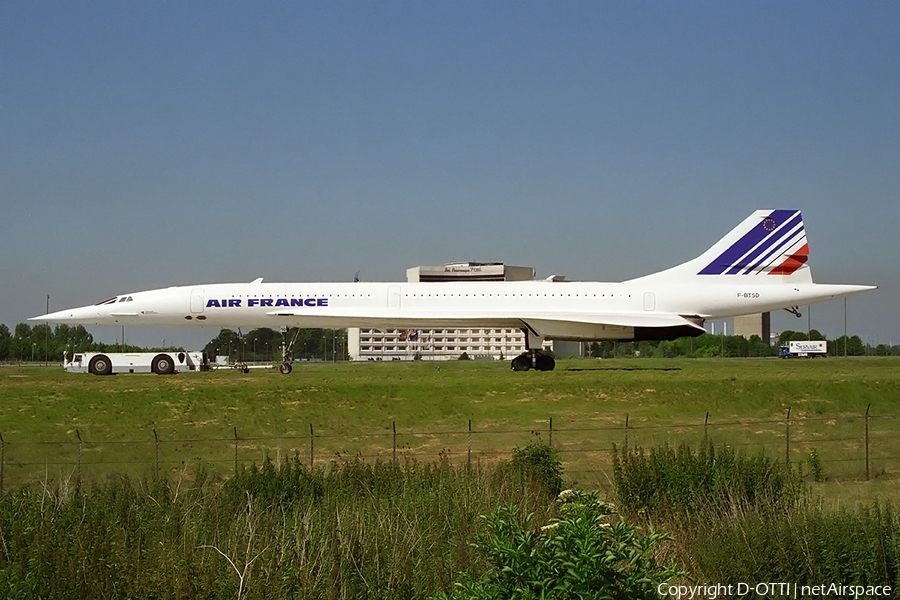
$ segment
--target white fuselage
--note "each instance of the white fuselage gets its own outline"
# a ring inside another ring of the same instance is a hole
[[[695,320],[735,316],[822,301],[857,291],[866,286],[805,284],[779,285],[669,283],[635,280],[621,283],[529,281],[523,282],[424,283],[239,283],[184,286],[128,294],[118,297],[115,302],[66,310],[42,317],[52,321],[107,325],[239,327],[352,327],[375,328],[455,327],[532,328],[537,335],[551,339],[603,340],[635,338],[634,328],[670,327],[687,317]]]

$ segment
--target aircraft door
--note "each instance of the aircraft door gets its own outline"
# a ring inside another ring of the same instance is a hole
[[[643,298],[644,311],[655,311],[656,306],[655,297],[655,293],[651,292],[645,292]]]
[[[191,290],[190,303],[190,309],[192,313],[202,313],[204,309],[204,288],[194,288]]]
[[[388,309],[400,309],[401,305],[401,288],[398,286],[390,286],[388,289]]]

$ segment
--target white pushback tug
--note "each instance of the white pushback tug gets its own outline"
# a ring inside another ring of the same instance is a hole
[[[172,352],[111,353],[103,352],[78,352],[71,355],[71,360],[64,354],[64,370],[71,373],[91,373],[97,375],[106,375],[120,373],[155,373],[161,375],[197,371],[206,371],[210,369],[210,363],[205,352],[199,351],[176,351]]]

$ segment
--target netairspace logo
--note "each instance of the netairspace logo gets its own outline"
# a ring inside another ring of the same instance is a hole
[[[656,590],[661,598],[671,598],[679,600],[715,600],[721,597],[774,598],[787,598],[798,599],[832,597],[837,598],[854,598],[852,599],[887,597],[891,595],[892,586],[868,586],[835,584],[805,585],[783,582],[770,582],[766,583],[708,584],[695,586],[660,584]]]

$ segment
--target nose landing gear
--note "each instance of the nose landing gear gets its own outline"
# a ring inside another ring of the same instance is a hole
[[[287,330],[286,326],[281,328],[282,340],[281,347],[282,361],[280,368],[280,372],[286,375],[291,373],[292,369],[292,348],[298,337],[300,331],[298,328],[292,340],[287,344]]]

